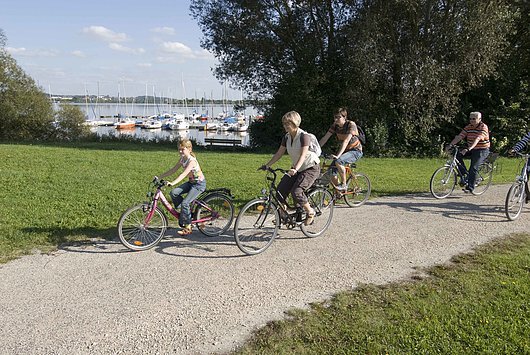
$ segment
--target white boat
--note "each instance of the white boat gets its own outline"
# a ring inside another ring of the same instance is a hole
[[[223,131],[236,131],[237,129],[237,123],[231,123],[225,122],[220,126],[220,130]]]
[[[175,118],[173,122],[171,123],[169,123],[169,128],[172,130],[188,130],[189,128],[189,124],[185,119],[181,119]]]
[[[159,120],[152,119],[145,122],[144,123],[143,128],[148,129],[158,129],[162,128],[162,122]]]
[[[219,122],[211,120],[213,121],[210,121],[210,120],[206,123],[205,128],[206,130],[211,131],[217,131],[220,127],[221,124]]]
[[[91,120],[85,120],[84,124],[85,126],[94,127],[98,125],[97,121]]]
[[[236,131],[241,132],[246,132],[248,129],[248,125],[246,124],[237,124],[236,129]]]

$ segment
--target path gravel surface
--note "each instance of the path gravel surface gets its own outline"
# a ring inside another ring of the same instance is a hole
[[[516,232],[529,232],[530,218],[527,207],[518,221],[509,222],[504,214],[504,199],[509,185],[494,186],[482,196],[471,196],[457,190],[451,198],[437,201],[427,194],[377,198],[358,208],[338,207],[328,234],[315,239],[305,238],[300,231],[282,230],[279,238],[265,253],[255,256],[243,256],[230,235],[217,238],[206,238],[196,231],[187,239],[175,236],[175,231],[156,248],[145,252],[130,252],[115,241],[96,241],[82,245],[64,247],[50,255],[34,254],[0,266],[0,354],[200,354],[229,351],[246,339],[251,332],[271,320],[283,318],[285,310],[295,307],[306,307],[309,303],[326,299],[338,291],[351,289],[362,283],[382,284],[408,278],[422,268],[448,261],[453,255],[468,251],[497,237]]]

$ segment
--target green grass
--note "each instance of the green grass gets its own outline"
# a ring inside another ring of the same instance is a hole
[[[428,277],[420,281],[401,282],[383,286],[364,285],[353,291],[336,295],[332,300],[312,305],[310,310],[296,310],[288,313],[287,320],[272,322],[260,330],[236,353],[243,354],[413,354],[530,354],[530,235],[516,235],[480,248],[473,254],[454,257],[451,265],[435,267],[427,271]]]
[[[240,352],[248,354],[306,353],[310,354],[333,353],[355,354],[360,353],[455,353],[529,353],[530,245],[528,234],[508,238],[502,245],[491,245],[470,255],[456,257],[452,266],[432,268],[428,273],[430,277],[420,281],[395,284],[382,287],[365,285],[350,293],[341,293],[329,302],[312,305],[311,311],[299,310],[291,312],[287,320],[272,323],[258,332]],[[176,147],[113,143],[86,143],[58,146],[15,144],[0,144],[0,201],[3,208],[0,218],[0,262],[5,262],[37,249],[46,252],[63,243],[94,238],[115,239],[115,225],[120,215],[127,207],[144,200],[146,189],[153,176],[169,169],[179,159]],[[206,175],[209,188],[228,187],[233,191],[238,206],[257,195],[265,184],[264,173],[256,169],[272,155],[229,151],[220,152],[200,150],[196,153]],[[362,158],[357,169],[369,175],[373,185],[373,196],[428,192],[429,180],[434,170],[443,164],[444,159],[388,159]],[[512,182],[517,171],[518,160],[500,158],[494,183]],[[277,164],[287,168],[290,162],[285,158]]]
[[[145,144],[99,143],[94,142],[59,146],[16,144],[0,144],[0,201],[4,207],[0,217],[0,263],[37,249],[47,252],[62,243],[99,237],[110,239],[115,238],[115,225],[120,215],[127,207],[144,200],[147,187],[153,176],[164,172],[176,163],[178,156],[176,147],[157,146]],[[221,152],[198,149],[197,156],[206,176],[208,188],[227,187],[233,191],[237,207],[256,196],[265,184],[264,173],[256,168],[269,160],[271,154],[256,154],[226,150]],[[444,163],[444,159],[397,159],[363,158],[358,165],[358,170],[367,173],[372,181],[372,196],[410,193],[427,192],[431,173]],[[504,167],[495,177],[495,182],[511,182],[515,175],[515,160],[501,159],[499,165]],[[276,165],[289,167],[289,159],[285,157]]]

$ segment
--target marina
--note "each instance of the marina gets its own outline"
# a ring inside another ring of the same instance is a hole
[[[253,109],[247,109],[243,112],[235,112],[229,113],[227,107],[218,106],[200,107],[188,107],[170,106],[162,107],[152,104],[130,104],[126,106],[117,104],[100,104],[96,105],[84,104],[71,104],[77,106],[85,113],[86,123],[98,136],[127,137],[133,137],[140,140],[165,140],[176,141],[187,138],[193,140],[200,145],[222,145],[249,146],[249,137],[247,131],[250,124],[257,116],[257,112]]]
[[[200,145],[226,145],[249,146],[249,136],[247,132],[228,131],[214,130],[216,131],[194,128],[183,130],[167,130],[159,128],[155,129],[147,129],[138,127],[134,127],[127,129],[117,129],[113,126],[95,126],[90,129],[101,137],[105,136],[120,137],[133,137],[140,140],[163,140],[178,141],[182,139],[189,139],[193,140]]]

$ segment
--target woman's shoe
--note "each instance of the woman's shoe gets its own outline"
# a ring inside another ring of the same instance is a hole
[[[315,211],[313,210],[311,210],[311,211],[307,213],[307,216],[304,222],[305,225],[307,226],[312,224],[314,220],[315,215]]]
[[[192,227],[191,225],[187,225],[181,230],[176,233],[181,236],[186,236],[192,234]]]

